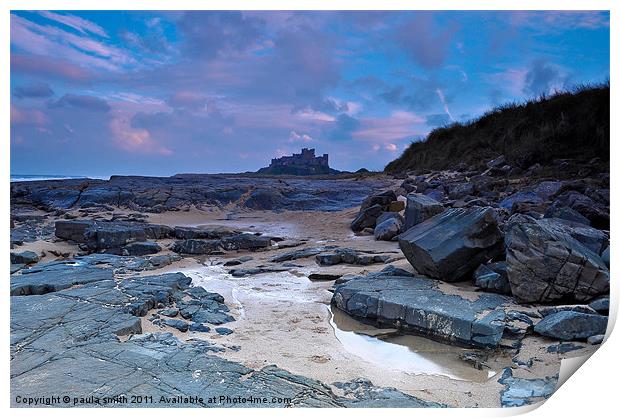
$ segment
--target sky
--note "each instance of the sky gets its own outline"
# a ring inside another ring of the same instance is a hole
[[[104,176],[115,174],[161,175],[253,171],[268,165],[271,158],[298,152],[303,147],[316,149],[317,154],[330,153],[330,166],[339,170],[382,169],[412,142],[422,139],[435,127],[471,120],[500,104],[524,100],[580,84],[603,82],[609,79],[609,12],[451,11],[408,12],[173,11],[15,11],[11,13],[11,173]]]

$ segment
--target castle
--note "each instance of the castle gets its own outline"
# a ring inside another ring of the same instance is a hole
[[[303,148],[299,154],[295,154],[272,159],[270,166],[259,170],[260,173],[277,174],[307,175],[318,174],[328,174],[334,170],[329,169],[328,154],[324,154],[320,157],[315,156],[315,149]]]

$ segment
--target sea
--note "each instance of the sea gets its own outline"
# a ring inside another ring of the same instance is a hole
[[[11,174],[10,179],[11,182],[35,181],[48,180],[76,179],[87,179],[85,178],[94,179],[109,180],[109,177],[89,176],[78,176],[56,175],[51,175],[29,174]]]

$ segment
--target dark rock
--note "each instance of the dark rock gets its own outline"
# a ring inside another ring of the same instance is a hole
[[[550,302],[562,299],[571,298],[577,301],[587,301],[598,295],[605,294],[609,291],[609,271],[600,257],[568,234],[548,224],[548,220],[538,221],[525,215],[514,215],[509,219],[505,240],[507,253],[506,258],[508,265],[508,276],[513,295],[523,302]]]
[[[190,323],[189,326],[189,331],[196,332],[203,332],[205,333],[210,332],[210,327],[203,325],[205,324],[194,323]]]
[[[607,315],[609,314],[609,297],[603,297],[590,302],[589,307],[593,309],[600,314]]]
[[[608,246],[603,252],[601,256],[602,259],[605,264],[609,269],[610,267],[610,247]]]
[[[235,277],[244,277],[252,275],[263,274],[265,273],[282,272],[290,270],[286,267],[255,267],[257,268],[235,269],[231,269],[228,273]]]
[[[603,334],[599,334],[601,335],[594,335],[587,338],[587,340],[588,344],[595,345],[600,345],[604,341],[605,335]]]
[[[10,260],[11,264],[33,264],[39,261],[39,256],[35,252],[31,251],[22,251],[24,252],[17,253],[11,252],[10,256]]]
[[[501,307],[509,300],[500,295],[482,294],[475,300],[466,299],[456,295],[445,294],[439,289],[436,281],[421,277],[412,277],[410,273],[405,276],[384,275],[381,272],[364,276],[356,277],[336,287],[331,302],[342,310],[355,317],[374,322],[381,327],[399,328],[403,331],[420,334],[447,341],[474,347],[497,347],[503,335],[505,322],[505,315]]]
[[[249,256],[243,256],[233,259],[229,260],[224,263],[224,266],[235,266],[244,263],[253,259],[253,257]]]
[[[450,199],[461,199],[467,196],[470,196],[474,194],[475,188],[474,183],[468,182],[461,182],[457,183],[451,183],[446,186],[448,195]]]
[[[505,389],[501,393],[501,403],[502,407],[517,407],[540,402],[550,397],[555,391],[557,383],[557,376],[543,379],[531,379],[517,378],[513,377],[511,368],[506,368],[502,376],[498,381],[501,384],[505,385]]]
[[[404,222],[404,218],[397,212],[389,211],[388,212],[384,212],[377,218],[376,223],[378,225],[385,221],[389,219],[396,219],[402,223]]]
[[[548,337],[561,340],[571,340],[586,339],[594,335],[604,334],[607,327],[607,317],[599,315],[593,315],[570,311],[563,311],[546,316],[534,327],[534,331],[539,334]]]
[[[358,214],[351,224],[351,229],[356,232],[361,231],[365,228],[369,227],[374,228],[377,219],[383,212],[385,208],[378,204],[360,210]]]
[[[218,334],[223,335],[229,335],[233,333],[233,332],[231,329],[223,327],[219,327],[215,328],[215,330]]]
[[[174,236],[178,239],[220,239],[224,237],[235,235],[240,233],[240,231],[222,226],[208,228],[186,227],[177,227],[174,228]]]
[[[336,280],[343,276],[343,274],[341,273],[313,273],[309,274],[308,279],[312,281],[331,281]]]
[[[500,167],[504,165],[505,165],[506,161],[504,154],[499,156],[487,162],[486,164],[488,168]]]
[[[26,270],[22,270],[22,274],[17,276],[11,276],[10,291],[10,296],[31,295],[38,295],[61,290],[69,288],[76,285],[91,283],[104,280],[111,280],[113,276],[110,270],[92,267],[75,262],[54,262],[41,265],[36,268]]]
[[[499,229],[494,211],[490,208],[456,209],[452,208],[411,228],[399,236],[399,245],[404,254],[413,267],[420,273],[434,278],[449,282],[461,280],[483,262],[487,261],[500,253],[502,244],[502,235]]]
[[[574,343],[558,343],[560,344],[550,346],[547,348],[547,352],[552,353],[564,354],[569,352],[574,351],[581,349],[583,349],[585,346],[573,344]]]
[[[397,200],[397,197],[394,191],[389,190],[379,194],[373,195],[368,197],[364,199],[360,207],[360,212],[373,206],[378,205],[382,207],[384,211],[387,211],[390,203]]]
[[[323,247],[315,247],[292,251],[277,255],[269,259],[270,262],[278,263],[304,258],[312,257],[323,252],[332,250],[338,247],[334,246],[325,246]]]
[[[539,312],[543,317],[560,312],[575,312],[589,314],[597,314],[596,310],[587,305],[560,305],[562,306],[557,306],[543,307],[538,309]]]
[[[402,227],[402,223],[399,219],[395,218],[391,218],[379,223],[378,223],[374,230],[374,236],[376,240],[380,240],[389,241],[400,233]]]
[[[421,194],[409,194],[407,197],[407,205],[405,211],[404,231],[444,211],[444,207],[439,202],[428,196]]]
[[[585,217],[578,212],[571,208],[567,207],[559,207],[551,206],[545,214],[545,218],[556,218],[566,220],[575,223],[582,224],[588,226],[590,225],[590,221]]]
[[[563,183],[559,181],[543,181],[537,185],[517,192],[505,198],[499,203],[500,207],[508,210],[512,213],[522,212],[523,210],[518,207],[525,205],[528,207],[540,208],[542,214],[550,199],[561,190]]]
[[[574,190],[570,190],[560,194],[548,210],[552,213],[561,208],[566,207],[574,210],[589,220],[591,225],[595,228],[609,230],[609,211],[608,207],[598,204],[591,198]]]
[[[542,219],[538,222],[547,228],[556,232],[561,235],[568,235],[575,239],[596,254],[601,254],[608,245],[609,240],[606,234],[599,230],[580,224],[571,223],[571,222],[559,219]]]
[[[219,252],[221,249],[221,244],[220,240],[209,240],[187,239],[189,240],[177,241],[172,245],[171,250],[178,253],[185,254],[210,254]]]
[[[161,322],[167,326],[174,328],[182,332],[187,332],[189,328],[189,326],[187,322],[181,320],[175,319],[168,319]]]
[[[476,286],[491,292],[509,295],[511,294],[510,284],[508,280],[507,270],[507,266],[505,262],[495,262],[497,263],[484,264],[479,266],[474,273],[474,281]]]
[[[79,243],[87,243],[86,231],[94,225],[94,221],[86,220],[76,220],[64,221],[60,220],[55,222],[55,233],[56,237],[67,240],[70,240]]]
[[[221,246],[226,250],[248,250],[253,251],[261,249],[268,248],[272,245],[271,238],[266,236],[261,236],[249,233],[243,233],[235,235],[221,238]]]
[[[140,256],[158,253],[161,251],[161,248],[156,242],[137,242],[128,244],[124,246],[122,251],[123,255],[136,256]]]
[[[158,314],[168,317],[175,317],[178,315],[179,311],[177,308],[168,308],[166,309],[165,309],[158,311]]]

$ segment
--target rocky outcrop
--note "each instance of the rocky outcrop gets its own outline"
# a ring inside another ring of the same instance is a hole
[[[404,231],[444,211],[444,207],[440,203],[428,196],[416,193],[407,195],[407,201],[405,213]]]
[[[315,256],[316,263],[321,266],[331,266],[339,264],[368,265],[378,263],[384,263],[388,261],[390,257],[386,255],[379,255],[362,253],[349,248],[339,248],[331,252],[323,252]]]
[[[555,227],[546,220],[540,221],[525,215],[514,215],[508,222],[506,237],[506,258],[508,266],[508,276],[513,295],[523,302],[551,302],[563,299],[572,299],[578,301],[587,301],[609,291],[609,271],[600,256],[592,251],[563,230]]]
[[[438,286],[436,281],[419,276],[406,275],[402,270],[393,272],[387,271],[354,278],[336,287],[331,302],[340,309],[355,317],[376,323],[379,327],[397,328],[403,331],[419,334],[446,341],[476,347],[497,347],[503,335],[506,322],[506,316],[501,306],[509,300],[499,295],[483,294],[471,299],[443,293]]]
[[[35,252],[31,251],[25,251],[21,252],[12,252],[10,255],[10,260],[11,264],[33,264],[39,261],[39,256]]]
[[[407,259],[418,272],[436,279],[451,282],[463,279],[482,263],[491,259],[500,253],[502,246],[502,235],[498,227],[498,223],[493,209],[487,208],[453,209],[453,208],[431,218],[411,228],[399,236],[399,245]]]
[[[184,254],[190,254],[194,255],[207,254],[221,253],[221,244],[220,240],[212,240],[190,239],[185,240],[177,241],[172,245],[171,250],[177,253]]]
[[[578,312],[574,311],[561,311],[546,316],[534,326],[534,331],[539,334],[548,337],[561,340],[585,340],[589,337],[604,334],[607,327],[608,318],[604,316]]]

